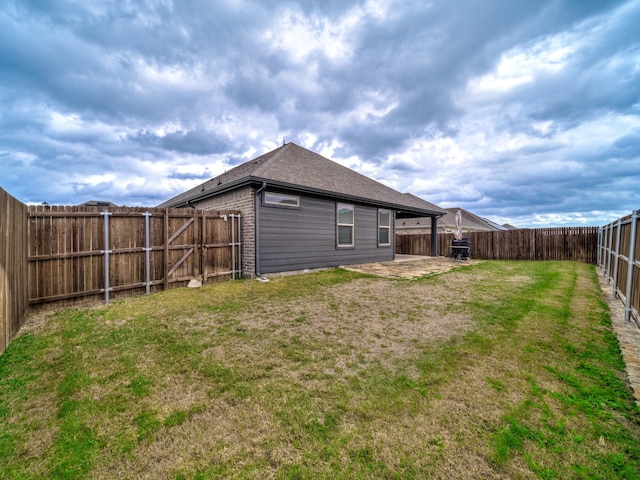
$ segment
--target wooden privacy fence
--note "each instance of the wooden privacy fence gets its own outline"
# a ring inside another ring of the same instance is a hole
[[[27,207],[19,201],[0,188],[0,354],[5,350],[11,340],[15,337],[25,320],[29,309],[27,279]]]
[[[203,283],[214,280],[234,279],[241,270],[240,245],[240,215],[236,212],[219,212],[202,210],[111,207],[107,211],[94,207],[62,207],[28,206],[28,279],[29,305],[35,306],[53,302],[60,304],[71,303],[78,300],[89,301],[136,295],[184,285],[196,278]]]
[[[467,232],[462,235],[469,238],[471,245],[470,254],[471,258],[490,260],[572,260],[596,264],[597,260],[598,232],[599,227],[561,227],[559,228],[527,229],[519,229],[500,231],[478,232]],[[431,234],[406,234],[396,236],[396,253],[400,254],[421,255],[431,255]],[[450,256],[453,233],[438,233],[438,256]]]
[[[635,210],[631,215],[619,219],[600,228],[598,250],[598,265],[612,288],[612,298],[619,298],[625,306],[625,322],[633,319],[637,326],[640,327],[640,234],[639,210]]]

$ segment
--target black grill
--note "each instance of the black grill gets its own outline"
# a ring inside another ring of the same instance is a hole
[[[452,241],[451,250],[452,259],[457,260],[468,260],[470,256],[471,241],[466,237],[464,237],[458,240],[454,238]]]

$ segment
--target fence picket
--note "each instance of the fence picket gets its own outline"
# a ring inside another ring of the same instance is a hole
[[[640,214],[636,209],[631,215],[621,218],[602,227],[598,236],[598,265],[611,288],[612,299],[620,298],[625,308],[625,321],[634,321],[640,328],[640,263],[637,259],[640,248]]]
[[[92,207],[27,207],[29,223],[28,234],[29,253],[27,258],[29,271],[28,280],[29,302],[32,307],[53,302],[61,306],[79,301],[99,301],[102,294],[106,300],[185,285],[191,278],[200,277],[205,267],[202,262],[207,258],[210,270],[215,270],[215,281],[232,278],[231,251],[232,236],[229,223],[221,212],[113,207],[105,211]],[[208,221],[214,226],[207,228],[214,234],[210,240],[220,246],[203,258],[202,226]],[[149,229],[145,228],[145,222],[149,222]]]
[[[471,241],[471,249],[470,254],[472,258],[492,260],[573,260],[596,264],[598,251],[597,245],[598,227],[573,227],[571,228],[517,229],[504,231],[470,232],[463,234]],[[430,255],[431,234],[396,234],[396,254]],[[450,246],[453,238],[453,233],[438,233],[438,256],[451,256]]]

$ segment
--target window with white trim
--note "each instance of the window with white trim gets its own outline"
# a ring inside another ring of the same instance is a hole
[[[391,245],[391,211],[387,209],[378,209],[378,246],[387,246]]]
[[[282,206],[299,207],[299,197],[294,195],[290,195],[272,192],[267,191],[265,194],[265,204]]]
[[[354,205],[338,203],[337,206],[337,247],[354,247]]]

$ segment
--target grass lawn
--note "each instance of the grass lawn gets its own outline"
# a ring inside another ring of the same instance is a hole
[[[327,478],[504,478],[583,479],[640,478],[640,413],[625,382],[624,366],[593,266],[570,262],[490,262],[412,281],[377,278],[338,269],[324,272],[274,279],[268,283],[246,280],[164,292],[92,309],[69,309],[32,318],[0,359],[0,479],[43,478],[274,478],[278,479]]]

